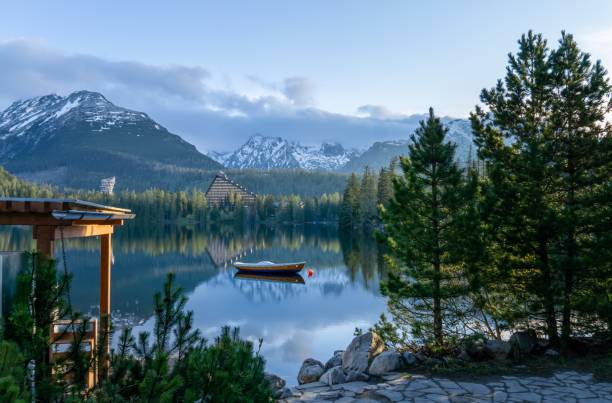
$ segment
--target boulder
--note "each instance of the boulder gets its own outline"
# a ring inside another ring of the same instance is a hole
[[[496,360],[503,360],[507,358],[511,351],[511,345],[508,341],[494,340],[486,340],[484,343],[484,350],[487,355],[492,358]]]
[[[419,359],[411,352],[403,352],[402,357],[406,366],[410,366],[409,367],[418,365],[419,361]]]
[[[303,363],[299,371],[297,379],[299,384],[304,384],[318,381],[318,380],[324,371],[323,364],[319,361],[311,358],[307,358]]]
[[[323,373],[319,380],[321,382],[330,385],[340,384],[346,382],[346,378],[341,366],[335,366]]]
[[[294,396],[294,391],[287,387],[285,387],[278,398],[283,399],[287,399]]]
[[[384,344],[382,339],[375,332],[368,332],[354,338],[342,355],[342,367],[345,372],[355,371],[360,372],[366,372],[373,357],[384,350]]]
[[[521,354],[529,354],[538,344],[538,340],[537,333],[532,328],[527,330],[515,332],[510,338],[509,341],[512,347],[517,352]]]
[[[265,377],[265,379],[269,381],[272,390],[275,398],[280,398],[284,391],[286,383],[286,381],[277,375],[266,373],[264,377]]]
[[[368,381],[369,377],[369,375],[363,372],[354,371],[350,371],[346,374],[345,381],[345,382],[364,381]]]
[[[483,360],[488,358],[488,355],[486,351],[485,346],[486,340],[481,337],[471,337],[463,340],[462,343],[464,351],[472,358],[478,360]]]
[[[421,362],[425,362],[428,358],[428,357],[424,352],[420,351],[418,351],[414,356]]]
[[[391,350],[383,352],[375,357],[370,366],[368,372],[370,375],[374,375],[379,376],[386,373],[391,372],[398,370],[401,366],[401,355],[396,351]]]
[[[462,350],[457,357],[460,360],[465,361],[467,362],[472,361],[472,357],[468,354],[466,350]]]
[[[324,371],[327,371],[332,368],[337,366],[341,366],[342,364],[342,355],[344,351],[340,350],[338,350],[334,352],[334,356],[327,361],[324,367]]]
[[[551,357],[556,357],[560,356],[560,353],[557,351],[551,348],[548,348],[544,353],[544,355]]]

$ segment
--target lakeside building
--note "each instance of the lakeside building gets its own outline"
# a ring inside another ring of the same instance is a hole
[[[100,192],[107,194],[113,194],[114,188],[116,182],[116,178],[114,175],[113,177],[105,178],[100,181]]]
[[[233,203],[238,200],[245,205],[251,205],[255,203],[256,194],[249,191],[246,188],[231,180],[226,176],[224,172],[220,171],[214,177],[206,193],[206,197],[208,202],[213,205],[220,205]]]

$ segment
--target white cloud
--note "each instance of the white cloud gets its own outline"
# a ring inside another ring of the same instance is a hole
[[[612,70],[612,27],[602,29],[578,36],[579,45],[591,54],[594,60],[601,59],[605,67],[610,71]]]
[[[302,77],[288,77],[283,82],[283,93],[295,106],[305,106],[312,105],[314,102],[313,92],[314,94],[314,85],[308,78]]]
[[[412,129],[404,120],[404,116],[392,113],[387,108],[376,105],[365,105],[359,108],[360,117],[332,113],[313,107],[315,85],[307,77],[295,76],[270,82],[252,76],[237,78],[248,83],[253,88],[237,90],[233,88],[232,80],[221,77],[217,81],[205,67],[174,65],[160,66],[134,61],[113,61],[90,55],[70,54],[52,49],[43,42],[25,38],[0,42],[0,111],[16,100],[53,93],[65,95],[78,90],[98,91],[117,105],[144,112],[173,132],[181,136],[201,150],[227,150],[237,147],[253,134],[257,132],[272,136],[278,136],[312,145],[327,141],[337,141],[348,147],[367,147],[376,141],[406,138]]]
[[[396,117],[396,115],[391,112],[387,107],[380,105],[374,105],[369,104],[363,105],[358,107],[356,111],[359,115],[377,119],[387,119]]]

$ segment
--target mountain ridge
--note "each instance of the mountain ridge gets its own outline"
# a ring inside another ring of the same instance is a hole
[[[173,169],[221,169],[222,165],[201,153],[194,146],[150,118],[146,113],[132,110],[115,105],[98,92],[78,91],[63,97],[53,94],[17,101],[0,113],[0,163],[14,174],[32,179],[51,173],[48,182],[62,185],[95,188],[101,178],[120,174],[124,185],[136,184],[143,176],[171,174]],[[54,178],[53,172],[60,176]]]
[[[261,134],[254,134],[245,143],[233,152],[221,153],[211,151],[207,154],[228,168],[249,169],[290,169],[323,170],[333,171],[338,169],[359,152],[353,149],[346,149],[339,143],[326,142],[317,147],[302,145],[298,142],[290,141],[278,136],[265,136]]]
[[[366,165],[374,169],[378,169],[389,164],[392,159],[401,155],[406,155],[408,151],[407,146],[411,143],[408,132],[405,139],[377,141],[365,150],[349,149],[344,148],[340,143],[323,143],[319,146],[303,146],[299,142],[291,141],[278,136],[265,136],[261,134],[256,134],[252,136],[241,146],[232,152],[222,152],[210,151],[206,154],[228,168],[241,169],[292,169],[321,170],[341,172],[348,172],[361,171]],[[462,163],[470,159],[470,151],[474,158],[474,149],[470,123],[468,120],[445,117],[441,119],[449,130],[447,134],[447,141],[451,141],[457,145],[456,154],[456,160]],[[415,116],[409,118],[415,120]]]

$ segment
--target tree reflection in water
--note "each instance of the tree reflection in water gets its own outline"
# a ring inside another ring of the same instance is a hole
[[[372,238],[353,238],[340,235],[334,225],[280,226],[276,227],[238,228],[230,226],[202,227],[194,226],[128,225],[117,230],[113,238],[114,265],[112,275],[112,305],[116,318],[129,317],[139,323],[152,315],[152,296],[162,285],[167,273],[175,272],[177,281],[189,294],[200,284],[211,281],[222,281],[230,287],[237,287],[251,301],[280,301],[297,298],[302,292],[316,292],[324,296],[338,295],[352,284],[358,284],[376,295],[384,269],[376,241]],[[98,240],[94,238],[66,240],[68,269],[73,273],[72,299],[77,309],[90,314],[97,314],[98,292]],[[300,284],[247,281],[234,278],[235,271],[231,264],[238,258],[245,261],[271,260],[277,262],[305,260],[315,273],[300,291]],[[29,227],[5,227],[0,230],[0,249],[9,251],[30,250],[35,246]],[[58,249],[56,256],[61,257]]]

